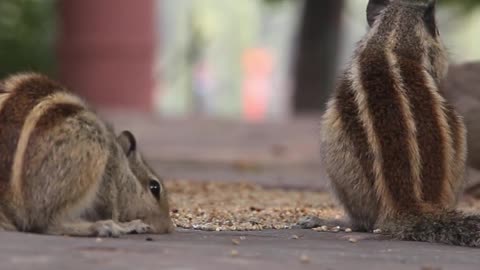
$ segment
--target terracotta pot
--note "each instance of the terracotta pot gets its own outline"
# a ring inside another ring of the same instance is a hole
[[[154,0],[143,0],[139,1],[131,0],[60,0],[59,5],[59,19],[60,27],[58,43],[59,73],[60,79],[72,89],[94,104],[102,108],[116,108],[151,111],[153,101],[154,24]]]

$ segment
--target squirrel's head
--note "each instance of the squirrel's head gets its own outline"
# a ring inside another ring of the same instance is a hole
[[[399,18],[413,20],[418,24],[423,24],[424,30],[428,32],[433,37],[439,36],[435,18],[435,12],[436,0],[370,0],[367,7],[367,20],[370,27],[373,27],[375,22],[381,20],[382,16],[387,13],[391,14],[396,13]],[[401,24],[402,20],[400,19],[397,23]]]
[[[367,7],[367,21],[370,28],[370,37],[379,36],[382,43],[388,42],[397,56],[415,59],[421,57],[424,61],[425,67],[435,79],[437,82],[445,76],[447,71],[447,54],[440,37],[435,15],[436,5],[436,0],[370,0]]]
[[[138,182],[136,191],[132,192],[133,194],[127,195],[129,202],[127,202],[127,210],[124,214],[127,219],[141,219],[147,224],[151,226],[151,233],[167,233],[173,231],[173,224],[170,217],[169,208],[169,204],[166,190],[163,181],[148,165],[141,154],[137,149],[137,143],[133,134],[128,131],[124,131],[117,137],[117,141],[120,145],[127,159],[131,171]]]

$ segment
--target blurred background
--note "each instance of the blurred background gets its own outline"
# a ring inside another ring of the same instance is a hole
[[[163,116],[173,117],[195,115],[253,121],[280,120],[301,113],[319,112],[332,87],[333,79],[350,56],[355,43],[366,31],[365,10],[367,0],[246,0],[242,1],[206,0],[1,0],[0,5],[0,76],[23,70],[35,70],[54,76],[102,108],[117,108],[149,112]],[[478,32],[480,24],[480,1],[440,0],[439,18],[441,30],[454,62],[461,62],[480,59],[480,36]]]
[[[272,185],[323,187],[325,178],[318,162],[318,115],[323,109],[338,74],[351,55],[356,43],[367,30],[365,14],[367,0],[120,0],[0,0],[0,77],[19,71],[31,70],[45,73],[55,78],[91,102],[119,128],[133,129],[155,168],[168,178],[253,180]],[[459,63],[480,60],[480,0],[439,0],[438,16],[440,29],[453,63]],[[480,108],[480,91],[470,89],[479,102],[470,107]],[[480,66],[469,78],[477,80]],[[473,101],[469,94],[464,100]],[[467,80],[458,79],[463,86]],[[454,85],[455,92],[462,87]]]

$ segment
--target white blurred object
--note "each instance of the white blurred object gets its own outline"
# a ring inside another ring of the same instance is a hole
[[[259,105],[256,118],[261,119],[281,119],[288,115],[290,83],[289,72],[292,42],[298,19],[298,5],[294,0],[275,5],[266,5],[262,0],[232,2],[220,0],[162,0],[159,5],[159,49],[156,71],[157,84],[156,101],[158,112],[165,115],[203,114],[213,116],[246,119],[250,119],[251,113],[246,111],[250,103]],[[271,58],[270,71],[259,77],[251,73],[252,69],[246,69],[242,62],[245,56],[257,48],[262,48],[264,54]]]

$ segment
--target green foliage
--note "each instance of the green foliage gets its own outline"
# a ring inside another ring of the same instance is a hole
[[[459,7],[466,11],[468,11],[472,10],[472,8],[480,6],[480,0],[440,0],[441,5],[442,4],[446,4]]]
[[[439,0],[437,1],[441,4],[445,4],[454,6],[458,6],[466,11],[470,10],[474,7],[480,6],[480,0]],[[273,4],[285,1],[288,1],[286,0],[262,0],[270,4]],[[300,1],[298,0],[288,0],[291,1]],[[350,0],[344,0],[347,1],[352,1]],[[323,1],[327,1],[325,0],[320,0]],[[335,0],[333,1],[337,1],[339,0]]]
[[[56,22],[55,13],[55,0],[0,0],[0,78],[13,72],[24,71],[39,71],[50,75],[54,73],[55,65],[54,49]]]
[[[268,4],[272,4],[272,5],[281,3],[287,1],[300,1],[298,0],[262,0]],[[324,1],[326,0],[321,0]]]
[[[271,3],[275,3],[280,2],[285,0],[263,0],[266,2],[270,4]]]

